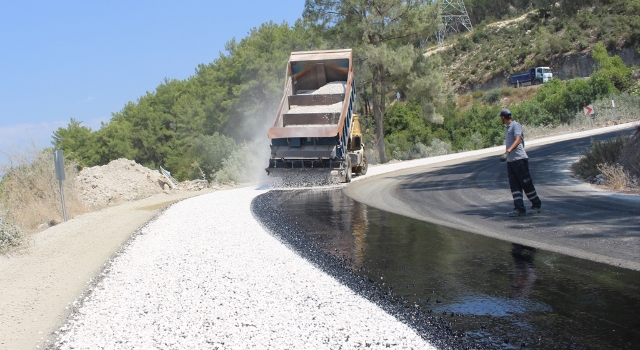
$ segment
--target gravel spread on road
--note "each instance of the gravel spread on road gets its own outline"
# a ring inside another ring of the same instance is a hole
[[[142,228],[125,250],[109,263],[100,280],[90,290],[87,297],[76,302],[77,310],[60,332],[56,347],[63,349],[113,348],[124,349],[152,348],[171,349],[209,348],[213,349],[266,348],[285,349],[396,348],[433,349],[415,331],[388,314],[375,304],[359,296],[292,251],[266,231],[252,216],[250,206],[252,199],[266,191],[245,188],[209,194],[175,204],[162,215]]]

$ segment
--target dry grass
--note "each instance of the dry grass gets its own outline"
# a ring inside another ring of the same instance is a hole
[[[58,182],[55,175],[55,169],[53,161],[53,154],[51,150],[39,151],[35,145],[28,149],[9,152],[0,151],[9,158],[9,164],[0,164],[0,171],[3,175],[0,185],[0,209],[4,214],[5,221],[16,226],[26,232],[34,232],[49,225],[63,221],[62,210]],[[74,180],[78,173],[77,164],[67,160],[65,164],[66,178],[63,185],[68,219],[86,212],[86,208],[82,202],[79,195],[75,189]]]
[[[607,164],[598,164],[597,169],[604,175],[607,186],[615,190],[624,190],[631,181],[631,179],[628,172],[624,170],[624,167],[618,164],[611,165]]]
[[[640,191],[638,180],[640,176],[640,126],[632,137],[618,137],[617,139],[598,142],[592,140],[591,147],[583,155],[579,161],[573,164],[572,168],[578,176],[589,181],[593,179],[595,181],[602,176],[605,183],[601,183],[614,190],[620,190],[636,192]]]
[[[486,91],[477,90],[473,94],[469,93],[457,95],[457,106],[463,110],[470,109],[473,105],[474,101],[479,101],[486,104],[483,98],[486,94],[495,91],[499,91],[500,94],[498,98],[501,106],[506,108],[510,105],[517,104],[529,100],[535,96],[541,85],[535,85],[533,86],[523,87],[519,88],[507,87]]]
[[[471,94],[458,94],[457,97],[457,106],[462,109],[469,109],[473,106],[473,102],[474,98]]]
[[[591,146],[588,150],[585,150],[583,155],[578,162],[574,163],[572,167],[573,171],[582,178],[590,179],[602,173],[600,167],[606,166],[610,167],[615,165],[621,155],[621,151],[628,139],[625,137],[619,137],[615,139],[600,142],[592,139]]]
[[[505,107],[512,104],[518,104],[524,101],[527,101],[533,98],[537,94],[537,90],[543,85],[531,85],[533,86],[522,87],[518,88],[508,87],[502,89],[502,95],[506,97],[500,101]]]

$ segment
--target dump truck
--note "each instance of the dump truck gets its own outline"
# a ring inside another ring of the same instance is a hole
[[[551,69],[548,67],[537,67],[535,68],[531,68],[528,72],[512,74],[510,76],[508,82],[515,87],[534,85],[545,83],[554,78]]]
[[[299,182],[299,176],[303,174],[314,182],[350,182],[354,173],[358,175],[366,174],[368,165],[358,116],[355,112],[355,88],[352,49],[339,50],[292,52],[287,65],[287,74],[284,89],[284,94],[274,121],[268,132],[271,153],[267,170],[268,176],[281,178],[286,182]]]

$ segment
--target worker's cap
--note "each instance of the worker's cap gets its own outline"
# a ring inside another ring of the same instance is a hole
[[[511,111],[507,109],[502,109],[498,116],[502,116],[509,119],[512,115]]]

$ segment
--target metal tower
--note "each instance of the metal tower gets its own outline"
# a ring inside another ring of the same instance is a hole
[[[443,26],[436,34],[439,46],[442,46],[445,38],[448,34],[455,33],[459,33],[465,29],[471,32],[472,28],[472,25],[463,0],[440,0],[441,3]]]

